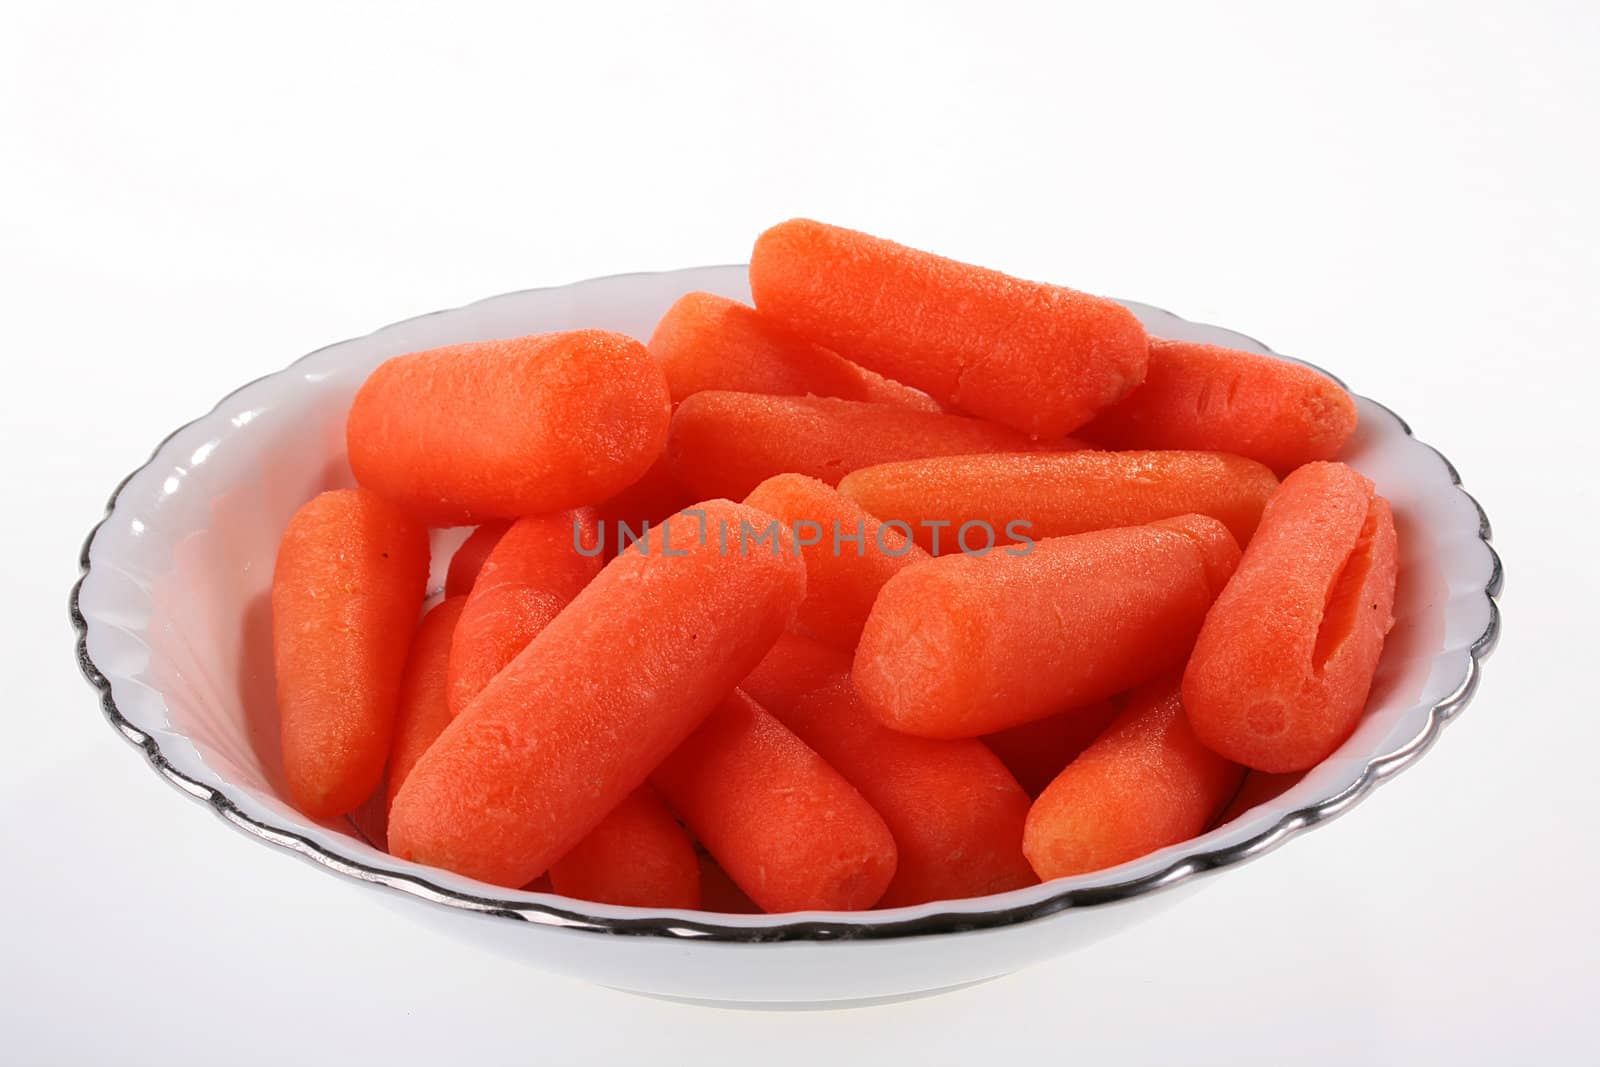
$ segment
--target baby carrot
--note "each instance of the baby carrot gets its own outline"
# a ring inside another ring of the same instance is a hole
[[[389,837],[393,854],[505,886],[523,886],[570,849],[651,772],[747,674],[790,622],[804,594],[804,567],[785,532],[776,553],[723,548],[720,531],[770,523],[770,516],[728,501],[709,501],[678,515],[617,557],[457,716],[413,768],[391,810]]]
[[[701,899],[700,907],[703,911],[734,914],[759,914],[760,910],[708,853],[698,852]]]
[[[801,473],[835,486],[850,471],[876,464],[928,456],[1077,447],[1070,439],[1040,446],[1005,426],[963,416],[910,410],[887,405],[819,397],[785,397],[733,392],[706,391],[690,395],[678,408],[671,423],[667,454],[669,467],[679,483],[694,494],[743,497],[764,479],[782,473]]]
[[[549,872],[554,892],[577,899],[632,907],[693,909],[700,907],[699,865],[692,842],[653,788],[646,784],[633,791],[572,849],[554,863]]]
[[[1357,427],[1358,415],[1353,399],[1340,385],[1311,368],[1279,358],[1189,342],[1152,340],[1148,371],[1144,382],[1123,400],[1099,413],[1083,431],[1084,438],[1112,448],[1196,449],[1231,452],[1257,460],[1278,471],[1287,472],[1304,463],[1334,458]]]
[[[380,783],[389,751],[402,670],[425,590],[429,564],[427,531],[390,503],[367,489],[323,492],[295,512],[279,545],[271,592],[274,660],[285,776],[290,801],[305,814],[320,818],[347,813],[372,795]]]
[[[512,525],[488,555],[466,601],[450,652],[449,707],[456,716],[601,569],[598,555],[588,555],[599,536],[595,511],[586,508],[521,519]]]
[[[980,739],[1000,758],[1029,796],[1037,797],[1052,780],[1102,733],[1119,712],[1119,705],[1111,699],[1101,701],[985,735]]]
[[[861,704],[850,681],[850,658],[846,653],[794,634],[784,635],[741,685],[862,793],[886,822],[896,842],[898,860],[895,875],[878,906],[890,907],[1001,892],[1032,884],[1035,879],[1021,852],[1022,827],[1029,805],[1028,797],[993,753],[977,740],[935,740],[897,732],[878,723]]]
[[[857,790],[817,754],[748,696],[735,690],[652,775],[652,781],[717,862],[764,911],[859,910],[873,906],[883,894],[896,868],[895,842],[884,822]]]
[[[443,730],[451,718],[448,702],[448,667],[451,641],[467,598],[453,595],[430,609],[416,628],[400,683],[397,717],[388,760],[385,811],[391,806],[395,795],[417,761]]]
[[[1184,676],[1184,701],[1197,734],[1216,751],[1253,769],[1273,773],[1303,770],[1323,760],[1353,732],[1363,711],[1392,616],[1398,560],[1396,532],[1389,506],[1365,477],[1343,464],[1318,462],[1296,469],[1268,504],[1254,540],[1203,626]]]
[[[940,410],[928,396],[855,365],[825,348],[814,345],[749,306],[709,293],[692,292],[679,299],[660,320],[647,346],[665,372],[674,403],[704,390],[727,390],[774,395],[811,395],[892,404],[924,411]]]
[[[1222,453],[1173,451],[1107,452],[1087,450],[1063,453],[944,456],[890,463],[852,471],[839,484],[839,491],[879,518],[902,520],[911,526],[919,544],[940,554],[957,550],[961,529],[974,523],[969,543],[981,546],[986,530],[993,530],[998,544],[1020,540],[1006,533],[1009,527],[1022,537],[1037,539],[1150,522],[1187,513],[1205,514],[1222,521],[1241,544],[1248,542],[1278,481],[1268,468],[1252,460]]]
[[[379,366],[358,391],[347,420],[348,459],[358,481],[392,499],[434,526],[459,525],[538,514],[599,502],[637,480],[661,454],[671,411],[665,376],[640,343],[622,335],[600,330],[584,330],[454,346],[396,357]]]
[[[469,593],[484,561],[511,524],[505,521],[497,521],[484,524],[476,528],[458,548],[452,557],[448,567],[445,588],[446,596],[463,596]]]
[[[347,813],[346,817],[360,839],[380,850],[387,851],[387,811],[388,791],[385,783],[381,783],[368,798]]]
[[[1256,807],[1280,796],[1304,777],[1303,771],[1278,774],[1270,774],[1252,770],[1246,776],[1238,791],[1216,820],[1216,825],[1224,825]]]
[[[864,234],[802,218],[774,225],[758,238],[750,262],[750,282],[757,308],[812,341],[891,378],[923,390],[940,403],[1045,438],[1060,436],[1089,421],[1096,411],[1121,398],[1144,378],[1147,355],[1146,332],[1131,312],[1112,301],[1057,286],[1025,281],[909,248]]]
[[[1192,514],[1149,524],[1039,540],[1023,555],[1019,546],[982,555],[949,555],[908,567],[889,580],[872,609],[854,658],[853,679],[864,704],[886,726],[928,737],[975,737],[1103,699],[1184,663],[1206,612],[1239,558],[1238,546],[1220,521]]]
[[[691,505],[696,499],[680,486],[672,475],[664,453],[640,479],[596,507],[601,534],[602,558],[609,560],[623,547],[621,533],[623,526],[627,528],[630,539],[642,533],[647,523],[652,527],[658,525],[669,516]]]
[[[1044,790],[1028,814],[1023,849],[1040,878],[1047,880],[1111,867],[1200,834],[1238,788],[1245,771],[1210,750],[1197,739],[1185,717],[1176,677],[1147,684],[1131,694],[1126,708],[1108,728]]]
[[[885,528],[878,520],[822,482],[797,474],[782,474],[765,480],[744,501],[786,524],[794,534],[807,568],[807,596],[797,615],[796,626],[819,638],[846,649],[853,649],[873,603],[884,583],[902,568],[929,557],[896,528]]]

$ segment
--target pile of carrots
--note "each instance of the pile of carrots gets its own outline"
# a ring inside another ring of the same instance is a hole
[[[963,264],[835,226],[793,219],[760,236],[749,269],[754,308],[704,292],[686,295],[666,313],[648,343],[588,329],[456,346],[389,359],[361,387],[347,419],[348,458],[360,488],[325,492],[301,507],[284,533],[271,590],[277,685],[288,799],[317,819],[377,810],[375,838],[397,856],[494,883],[637,907],[776,912],[887,907],[992,893],[1118,864],[1196,835],[1327,757],[1358,725],[1391,619],[1398,559],[1394,518],[1370,481],[1335,459],[1356,428],[1356,405],[1336,383],[1292,362],[1153,337],[1116,302]],[[443,598],[426,611],[430,527],[477,526],[450,561]]]

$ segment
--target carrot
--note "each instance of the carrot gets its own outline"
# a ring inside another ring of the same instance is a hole
[[[285,777],[290,801],[305,814],[319,818],[345,814],[367,799],[379,786],[388,754],[407,648],[423,598],[429,566],[427,531],[378,495],[362,488],[324,492],[300,508],[290,520],[279,547],[271,588],[273,650]]]
[[[890,907],[1001,892],[1031,884],[1035,879],[1021,852],[1021,836],[1029,798],[993,753],[977,740],[933,740],[893,731],[877,722],[862,706],[851,683],[849,654],[791,633],[782,637],[741,686],[854,785],[879,813],[894,837],[899,857],[895,875],[878,906]]]
[[[987,418],[1043,439],[1062,435],[1089,421],[1096,411],[1124,396],[1144,378],[1148,345],[1145,331],[1131,312],[1112,301],[1056,286],[1030,282],[929,254],[857,232],[797,218],[770,228],[757,239],[750,263],[750,283],[757,308],[809,340],[888,377],[920,389],[945,406]]]
[[[767,478],[783,473],[800,473],[833,485],[852,470],[883,463],[926,456],[1079,447],[1070,439],[1041,446],[1004,426],[962,416],[909,410],[886,405],[818,397],[779,397],[747,393],[708,391],[692,394],[679,406],[672,420],[667,451],[669,470],[690,493],[742,497]]]
[[[1112,700],[1100,700],[1087,705],[985,735],[980,739],[1000,758],[1029,796],[1037,797],[1054,778],[1101,734],[1120,711],[1120,706]]]
[[[483,563],[510,525],[507,521],[497,521],[484,524],[476,528],[458,548],[451,558],[447,572],[445,591],[447,596],[463,596],[469,593]]]
[[[1240,788],[1215,821],[1217,825],[1225,825],[1247,812],[1280,796],[1304,777],[1303,772],[1274,774],[1252,771],[1246,775]]]
[[[538,514],[599,502],[638,479],[661,454],[671,411],[665,376],[640,343],[622,335],[600,330],[583,330],[447,347],[393,358],[378,367],[358,391],[346,422],[349,461],[358,481],[392,499],[434,526],[459,525]]]
[[[760,913],[759,909],[707,852],[697,852],[701,891],[701,909],[705,911],[734,914],[745,914]]]
[[[1303,770],[1323,760],[1354,731],[1363,710],[1392,617],[1399,548],[1390,507],[1364,476],[1340,463],[1311,463],[1293,472],[1268,504],[1255,538],[1203,626],[1184,676],[1184,699],[1197,734],[1219,753],[1257,770],[1275,773]]]
[[[549,872],[554,892],[577,899],[631,907],[692,909],[700,907],[701,896],[698,859],[690,839],[653,788],[645,784],[632,792],[572,849],[554,863]]]
[[[751,492],[744,502],[781,520],[794,534],[807,568],[807,596],[797,615],[796,626],[819,638],[847,649],[853,649],[879,590],[891,576],[910,564],[929,557],[900,530],[887,527],[822,482],[797,474],[781,474],[765,480]]]
[[[1260,461],[1281,473],[1303,464],[1335,457],[1357,427],[1358,413],[1352,397],[1334,381],[1311,368],[1279,358],[1188,342],[1152,340],[1146,381],[1124,399],[1100,413],[1083,431],[1084,438],[1112,448],[1196,449],[1231,452]]]
[[[885,823],[855,788],[749,696],[736,691],[652,774],[652,780],[693,833],[743,891],[766,912],[867,909],[878,901],[893,875],[896,861],[895,843]]]
[[[1021,545],[987,554],[946,556],[905,568],[884,586],[865,626],[854,660],[853,679],[864,704],[886,726],[928,737],[976,737],[1099,700],[1183,665],[1207,610],[1240,554],[1225,526],[1213,519],[1191,514],[1150,524],[1039,540],[1023,555]]]
[[[696,499],[678,485],[670,470],[664,453],[640,479],[595,507],[598,517],[603,559],[609,560],[628,542],[640,536],[647,526],[657,526],[669,516],[693,504]]]
[[[989,530],[1000,544],[1144,523],[1188,513],[1206,514],[1223,522],[1240,544],[1247,543],[1278,481],[1271,471],[1255,461],[1221,453],[1172,451],[1106,452],[1085,450],[1058,454],[945,456],[891,463],[855,470],[839,482],[839,491],[881,519],[900,519],[911,526],[919,544],[936,553],[955,551],[965,526],[970,546],[982,546]]]
[[[448,669],[451,641],[466,601],[466,597],[454,596],[444,600],[428,611],[416,628],[400,684],[397,716],[389,754],[384,811],[392,806],[395,795],[417,761],[443,730],[451,718],[448,702]]]
[[[387,807],[388,793],[386,781],[382,781],[369,797],[349,812],[346,817],[358,837],[377,849],[387,851]]]
[[[1127,706],[1106,731],[1047,786],[1028,814],[1023,848],[1039,877],[1046,880],[1112,867],[1200,834],[1238,788],[1245,771],[1209,750],[1194,734],[1185,716],[1176,676],[1147,684],[1131,694]]]
[[[466,601],[450,652],[449,706],[452,715],[459,714],[601,569],[598,554],[590,555],[599,535],[594,510],[586,508],[520,519],[509,528],[485,561]]]
[[[746,675],[790,622],[804,594],[804,568],[785,533],[776,552],[723,550],[719,531],[772,521],[757,511],[728,501],[710,501],[675,517],[614,560],[457,716],[413,768],[391,810],[389,837],[393,854],[504,886],[523,886],[569,850],[650,773]]]
[[[828,350],[807,341],[747,305],[711,293],[693,292],[681,297],[658,322],[647,348],[664,369],[674,404],[699,391],[726,390],[776,395],[811,395],[890,404],[925,411],[939,411],[938,405],[924,394],[858,366]]]

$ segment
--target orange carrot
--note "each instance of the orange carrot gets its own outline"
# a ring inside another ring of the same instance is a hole
[[[486,558],[510,526],[510,522],[496,521],[478,526],[458,548],[450,560],[446,578],[445,591],[447,596],[463,596],[469,593]]]
[[[1280,796],[1304,777],[1304,772],[1271,774],[1252,770],[1246,776],[1238,791],[1215,821],[1217,825],[1224,825],[1256,807],[1273,800]]]
[[[1152,339],[1148,372],[1144,383],[1118,403],[1100,413],[1083,431],[1083,437],[1111,448],[1199,449],[1231,452],[1254,459],[1285,473],[1304,463],[1334,458],[1356,429],[1358,414],[1352,397],[1334,381],[1313,369],[1282,359],[1203,344]]]
[[[458,627],[452,648],[448,707],[452,717],[459,715],[487,686],[562,610],[564,603],[551,593],[532,585],[512,584],[500,587],[478,598],[469,617]]]
[[[1340,463],[1312,463],[1291,474],[1267,506],[1262,522],[1236,573],[1205,620],[1184,677],[1184,701],[1197,734],[1216,751],[1253,769],[1275,773],[1303,770],[1323,760],[1353,732],[1361,716],[1392,616],[1398,560],[1397,538],[1389,506],[1363,475]]]
[[[719,531],[772,521],[753,509],[726,501],[709,501],[678,515],[612,561],[455,719],[411,771],[391,810],[389,837],[393,854],[505,886],[523,886],[569,850],[650,773],[747,674],[790,622],[804,594],[804,568],[785,533],[778,552],[723,550]]]
[[[358,836],[377,849],[387,851],[387,808],[388,792],[386,782],[381,783],[368,798],[349,812],[346,817]]]
[[[1088,422],[1095,412],[1125,395],[1144,378],[1148,344],[1145,331],[1133,314],[1110,300],[1051,285],[1024,281],[837,227],[799,218],[772,227],[759,237],[751,258],[750,281],[757,308],[801,335],[879,373],[922,390],[942,404],[1045,438],[1063,435]]]
[[[938,554],[957,550],[962,529],[973,523],[966,538],[969,547],[983,546],[989,530],[1000,544],[1144,523],[1188,513],[1206,514],[1223,522],[1241,544],[1247,543],[1278,480],[1264,465],[1241,457],[1210,452],[1104,452],[1088,450],[1056,454],[944,456],[885,464],[853,471],[839,483],[839,491],[879,518],[902,520],[911,526],[919,544]]]
[[[305,814],[320,818],[345,814],[370,797],[380,784],[389,749],[407,649],[424,594],[429,564],[427,531],[374,492],[356,489],[325,492],[301,507],[292,518],[279,546],[271,591],[274,659],[285,777],[290,801]]]
[[[665,371],[674,403],[704,390],[727,390],[776,395],[810,395],[892,404],[923,411],[939,411],[938,405],[925,394],[871,372],[801,338],[749,306],[709,293],[692,292],[679,299],[658,323],[647,348]]]
[[[452,716],[460,713],[601,569],[598,554],[590,555],[599,537],[596,515],[590,508],[520,519],[510,527],[486,559],[470,593],[451,647],[449,703]]]
[[[928,737],[976,737],[1099,700],[1183,664],[1206,612],[1239,557],[1238,547],[1221,522],[1191,514],[1150,524],[1040,540],[1023,555],[1021,545],[983,555],[948,555],[904,569],[884,586],[868,620],[854,659],[853,678],[863,702],[886,726]]]
[[[707,852],[699,852],[698,856],[701,893],[701,909],[710,912],[734,914],[745,914],[760,913],[759,909]]]
[[[672,420],[667,451],[669,467],[677,481],[693,493],[743,497],[768,477],[783,473],[801,473],[833,485],[852,470],[881,463],[928,456],[1078,447],[1071,439],[1038,446],[1017,432],[996,424],[955,415],[915,411],[886,405],[818,397],[784,397],[732,392],[706,391],[691,395],[680,405]]]
[[[978,740],[931,740],[893,731],[880,724],[863,708],[851,684],[849,655],[792,633],[782,638],[741,685],[860,791],[884,819],[894,837],[899,857],[895,875],[878,906],[889,907],[1002,892],[1034,883],[1034,877],[1021,852],[1021,835],[1029,799],[999,760]]]
[[[652,774],[652,780],[703,845],[746,894],[767,912],[866,909],[880,899],[896,868],[895,844],[885,823],[862,796],[826,762],[747,695],[736,691]]]
[[[417,761],[443,730],[451,718],[448,702],[448,670],[451,641],[466,601],[466,597],[454,596],[444,600],[428,611],[415,631],[399,689],[398,710],[388,762],[385,811],[391,806],[395,795]]]
[[[1047,880],[1112,867],[1200,834],[1238,788],[1245,771],[1207,748],[1196,738],[1185,717],[1176,677],[1150,683],[1131,694],[1126,708],[1110,727],[1045,789],[1028,814],[1023,849],[1041,879]]]
[[[599,502],[637,480],[661,454],[671,411],[664,375],[639,342],[602,330],[582,330],[449,347],[392,358],[373,372],[356,396],[347,421],[348,458],[358,481],[392,499],[435,526],[459,525],[538,514]]]
[[[699,865],[692,842],[653,788],[646,784],[633,791],[570,851],[554,863],[549,872],[554,892],[577,899],[632,907],[693,909],[700,907]]]
[[[1074,759],[1101,735],[1120,710],[1119,704],[1111,700],[1100,701],[986,735],[981,739],[1002,761],[1029,795],[1035,797]]]
[[[623,546],[620,542],[640,536],[646,527],[658,525],[671,515],[689,506],[697,499],[680,487],[671,472],[664,453],[639,480],[596,507],[601,532],[602,558],[609,561]],[[628,532],[625,538],[620,534],[624,526]]]
[[[793,532],[807,567],[807,596],[797,615],[797,626],[816,637],[844,648],[853,649],[879,590],[891,576],[912,563],[929,558],[901,530],[881,524],[860,507],[820,481],[797,474],[783,474],[763,481],[744,502],[779,519]]]

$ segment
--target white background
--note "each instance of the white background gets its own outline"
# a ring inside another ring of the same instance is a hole
[[[1593,795],[1600,741],[1595,694],[1597,292],[1600,9],[1590,3],[1147,6],[854,3],[449,6],[8,4],[0,28],[0,474],[4,478],[3,747],[0,751],[0,1037],[7,1062],[616,1062],[691,1063],[1084,1062],[1576,1062],[1594,1054],[1597,951]],[[625,270],[741,260],[761,227],[799,213],[839,222],[1019,273],[1146,301],[1236,328],[1331,368],[1400,412],[1452,458],[1493,519],[1508,572],[1505,636],[1477,701],[1428,757],[1356,811],[1118,938],[1007,979],[933,1000],[845,1012],[763,1014],[685,1007],[583,986],[457,946],[321,872],[248,841],[163,784],[106,725],[74,667],[65,605],[78,546],[110,489],[168,431],[233,387],[326,342],[494,292]]]

